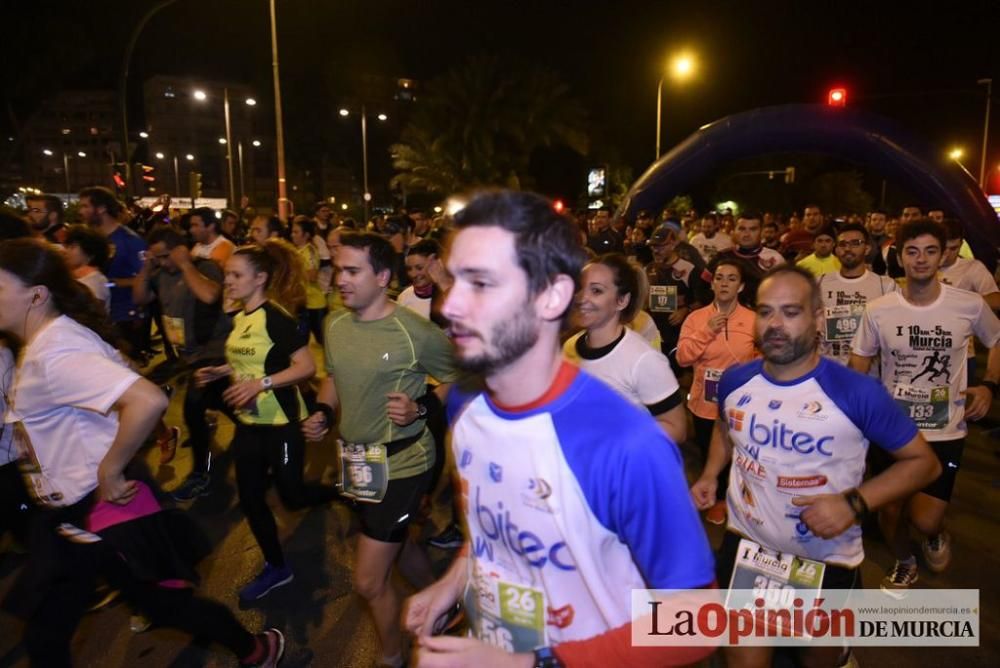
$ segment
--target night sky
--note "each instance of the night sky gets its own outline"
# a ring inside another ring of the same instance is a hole
[[[1000,92],[1000,2],[500,2],[277,0],[283,86],[290,99],[302,99],[316,80],[331,81],[343,91],[341,99],[314,98],[314,103],[335,108],[350,96],[358,73],[428,79],[476,54],[488,53],[540,62],[559,71],[591,114],[595,149],[615,152],[639,174],[648,166],[654,151],[656,82],[668,54],[685,47],[699,54],[699,75],[691,84],[665,87],[664,144],[666,149],[707,122],[754,107],[795,102],[822,102],[830,85],[843,84],[850,90],[849,104],[889,116],[944,150],[953,145],[964,145],[969,169],[977,173],[986,92],[976,79],[994,77]],[[4,44],[4,100],[21,118],[44,99],[37,83],[20,79],[38,65],[50,88],[114,87],[124,42],[132,25],[152,2],[2,0],[8,30],[16,33]],[[261,102],[269,103],[270,53],[267,0],[179,0],[151,21],[135,51],[130,78],[130,104],[138,116],[142,79],[159,72],[245,82],[260,90]],[[995,171],[1000,161],[1000,118],[995,105],[989,163]],[[55,68],[43,66],[52,56],[47,39],[64,43]],[[285,131],[296,132],[295,107],[288,107]]]

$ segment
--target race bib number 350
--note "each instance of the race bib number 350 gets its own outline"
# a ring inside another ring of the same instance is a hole
[[[754,609],[756,599],[762,598],[767,608],[791,608],[796,598],[812,601],[819,596],[825,570],[824,563],[768,549],[753,541],[742,539],[739,545],[731,579],[726,606],[731,609]],[[752,598],[737,600],[737,591],[752,591]]]

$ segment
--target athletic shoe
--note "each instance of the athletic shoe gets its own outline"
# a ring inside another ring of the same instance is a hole
[[[189,501],[209,493],[210,478],[207,473],[199,472],[192,472],[179,487],[171,493],[172,498],[177,501]]]
[[[916,563],[910,564],[906,564],[897,560],[894,566],[890,571],[883,579],[881,585],[881,590],[885,593],[897,599],[901,599],[905,598],[907,590],[918,581],[918,571]]]
[[[264,568],[258,576],[243,588],[239,593],[240,600],[245,603],[261,599],[274,589],[289,583],[295,578],[291,569],[287,566],[278,568],[266,563]]]
[[[705,519],[710,523],[716,525],[721,525],[725,524],[727,516],[727,505],[725,500],[719,500],[706,512]]]
[[[166,436],[157,440],[157,445],[160,450],[160,466],[170,462],[174,459],[179,441],[181,432],[179,427],[173,426],[168,428],[168,432]]]
[[[147,631],[152,625],[151,619],[140,613],[135,613],[130,616],[130,624],[129,624],[131,632],[138,634]]]
[[[464,536],[459,526],[453,522],[442,531],[428,540],[428,544],[436,548],[445,550],[456,549],[462,546],[464,542]]]
[[[924,541],[922,545],[923,553],[929,569],[935,573],[941,573],[946,569],[950,562],[951,557],[950,536],[946,531],[942,531],[937,535]]]
[[[265,645],[266,649],[265,659],[253,665],[259,668],[276,668],[283,658],[285,647],[285,639],[282,633],[278,630],[272,627],[256,637]]]
[[[105,585],[100,585],[95,593],[94,603],[88,608],[88,612],[92,612],[97,611],[107,606],[119,597],[120,593],[117,589],[113,589]]]

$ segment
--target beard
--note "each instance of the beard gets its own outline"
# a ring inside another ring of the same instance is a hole
[[[812,353],[816,349],[818,333],[812,329],[808,330],[798,338],[791,338],[777,330],[765,330],[763,337],[755,334],[755,344],[762,353],[766,361],[774,364],[785,365],[796,361]]]
[[[501,370],[516,361],[535,345],[539,337],[539,329],[533,305],[528,305],[516,313],[512,319],[499,322],[492,328],[486,350],[479,355],[468,357],[456,356],[456,363],[461,369],[476,374],[489,375]],[[486,340],[480,337],[485,344]]]

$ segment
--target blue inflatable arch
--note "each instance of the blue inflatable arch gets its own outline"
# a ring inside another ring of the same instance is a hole
[[[1000,221],[976,182],[962,167],[884,118],[856,110],[818,105],[788,105],[762,108],[726,117],[701,128],[652,165],[631,187],[618,213],[631,220],[640,209],[659,209],[674,196],[686,190],[720,166],[730,161],[762,154],[787,151],[824,153],[848,159],[870,167],[913,194],[925,207],[939,206],[963,223],[968,241],[978,258],[992,270],[996,267],[1000,237]]]

